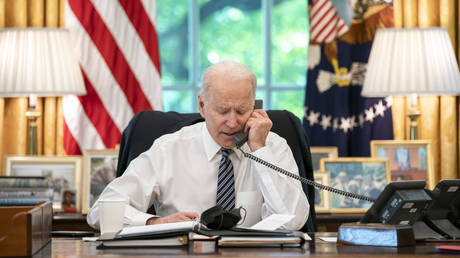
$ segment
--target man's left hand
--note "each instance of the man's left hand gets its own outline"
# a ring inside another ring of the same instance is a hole
[[[270,130],[272,126],[272,122],[265,111],[262,109],[255,109],[252,113],[245,126],[244,130],[246,133],[249,129],[248,144],[252,152],[253,152],[265,146],[266,139]]]

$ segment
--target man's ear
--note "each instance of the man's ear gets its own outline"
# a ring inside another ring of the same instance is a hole
[[[204,119],[206,118],[204,108],[204,102],[202,97],[200,93],[198,96],[198,106],[200,114]]]

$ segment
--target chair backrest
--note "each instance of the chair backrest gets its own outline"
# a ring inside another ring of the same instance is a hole
[[[127,127],[123,132],[120,147],[117,170],[117,177],[122,175],[131,161],[143,152],[149,149],[155,140],[162,135],[175,132],[184,126],[191,125],[205,120],[198,113],[188,114],[182,114],[175,112],[147,111],[142,111],[134,116]],[[286,140],[291,149],[298,167],[300,176],[313,180],[313,171],[309,143],[305,132],[298,118],[290,112],[285,110],[269,110],[267,113],[273,123],[271,131],[275,132]],[[314,207],[314,186],[302,185],[310,205],[310,212],[308,221],[301,230],[305,232],[316,232],[316,219]]]

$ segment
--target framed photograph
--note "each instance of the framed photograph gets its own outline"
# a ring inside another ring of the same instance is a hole
[[[316,171],[320,171],[320,160],[323,158],[337,158],[338,156],[338,148],[335,146],[326,146],[324,147],[310,147],[310,149],[312,160],[313,170]]]
[[[118,160],[118,149],[107,149],[105,150],[85,150],[83,158],[84,162],[83,177],[82,212],[83,214],[87,214],[90,208],[96,201],[104,189],[112,180],[116,178],[116,172]]]
[[[410,180],[423,180],[427,182],[427,188],[432,189],[435,187],[433,160],[431,149],[431,140],[375,140],[371,142],[371,157],[388,158],[389,162],[391,181]]]
[[[66,212],[73,212],[73,213],[77,212],[77,208],[76,193],[75,189],[65,188],[66,189],[62,189],[61,200],[61,206],[63,211]]]
[[[364,158],[347,158],[325,159],[321,159],[321,170],[330,173],[330,186],[348,192],[366,196],[376,199],[386,185],[389,178],[389,172],[388,159],[384,158]],[[366,201],[331,193],[330,196],[330,212],[336,213],[343,212],[365,212],[373,203]]]
[[[329,194],[331,194],[329,192],[324,190],[320,190],[317,188],[315,188],[315,211],[318,212],[328,212],[330,208],[329,200],[330,200]],[[330,182],[329,177],[330,179],[329,173],[314,172],[314,181],[323,185],[329,186]]]
[[[45,176],[50,177],[53,185],[53,211],[63,211],[62,206],[62,194],[64,189],[73,189],[75,198],[76,210],[81,211],[80,201],[81,189],[81,180],[82,160],[81,156],[6,156],[5,161],[5,171],[6,175],[23,176]]]

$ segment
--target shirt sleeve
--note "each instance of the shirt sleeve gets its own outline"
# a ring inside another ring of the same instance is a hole
[[[161,170],[161,153],[158,151],[154,153],[152,148],[143,153],[133,160],[121,177],[115,179],[104,189],[99,198],[91,208],[87,216],[87,221],[90,226],[96,229],[100,228],[99,219],[100,200],[108,200],[123,199],[127,201],[125,207],[124,220],[124,224],[132,226],[140,225],[144,225],[148,219],[156,216],[151,214],[145,213],[152,204],[152,200],[156,199],[159,194],[159,173],[156,172]]]
[[[251,161],[254,166],[255,174],[264,199],[261,212],[262,220],[272,214],[291,214],[296,217],[283,227],[291,230],[297,230],[301,228],[307,220],[309,212],[309,204],[300,182],[296,180],[273,170],[255,161]],[[298,169],[294,158],[290,148],[286,141],[274,133],[267,138],[267,145],[251,154],[297,175],[298,175]]]

